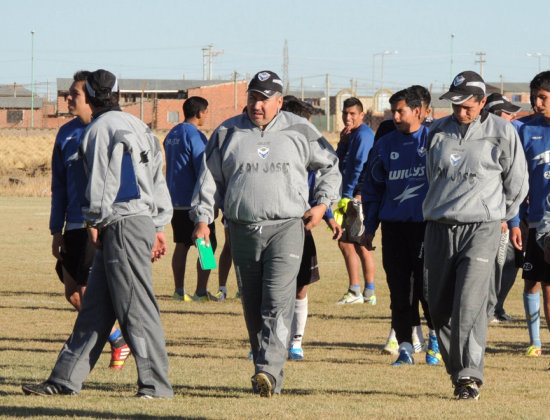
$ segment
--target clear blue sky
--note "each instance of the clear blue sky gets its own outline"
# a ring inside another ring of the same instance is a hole
[[[227,79],[237,70],[240,78],[264,69],[271,69],[282,75],[284,40],[288,40],[290,86],[297,89],[303,76],[306,88],[324,90],[326,73],[330,73],[331,93],[350,86],[350,79],[357,79],[360,94],[372,88],[373,54],[397,50],[398,54],[386,56],[384,60],[384,87],[395,89],[420,83],[437,91],[451,80],[451,49],[453,58],[453,73],[468,69],[480,71],[475,52],[485,52],[484,79],[490,82],[498,82],[500,74],[507,82],[528,82],[538,72],[539,58],[527,57],[525,53],[542,53],[540,60],[542,70],[550,68],[547,18],[550,7],[548,0],[514,1],[464,0],[460,1],[438,0],[417,1],[405,0],[370,1],[300,0],[253,1],[235,0],[143,0],[43,1],[18,0],[3,3],[0,30],[0,84],[22,84],[30,88],[31,74],[31,30],[34,30],[34,78],[39,93],[45,94],[47,80],[51,92],[55,89],[55,78],[71,77],[75,70],[105,68],[124,78],[202,79],[202,47],[212,42],[215,51],[225,51],[214,58],[213,77]],[[380,87],[380,54],[375,59],[375,86]]]

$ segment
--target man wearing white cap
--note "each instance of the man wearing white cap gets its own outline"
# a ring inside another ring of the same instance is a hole
[[[423,206],[424,217],[427,222],[425,237],[425,291],[444,362],[455,389],[455,396],[461,400],[479,399],[479,388],[484,380],[483,373],[487,328],[487,308],[490,284],[501,232],[501,224],[514,216],[527,193],[528,183],[525,158],[517,132],[510,123],[483,110],[486,101],[484,80],[474,71],[465,71],[456,76],[449,91],[440,98],[452,101],[453,114],[435,122],[430,128],[427,143],[428,150],[426,163],[429,188]]]
[[[203,163],[195,189],[190,216],[196,225],[193,237],[209,239],[208,225],[214,220],[215,208],[223,207],[229,227],[232,254],[255,366],[255,373],[252,379],[253,390],[265,398],[281,392],[284,363],[287,357],[289,337],[295,304],[296,280],[302,258],[304,227],[309,230],[316,226],[331,203],[339,198],[341,181],[336,154],[328,142],[310,122],[289,112],[280,111],[283,103],[281,79],[272,71],[262,71],[254,76],[248,87],[247,112],[227,120],[216,129],[206,146]],[[316,172],[314,195],[317,205],[309,208],[308,170]]]

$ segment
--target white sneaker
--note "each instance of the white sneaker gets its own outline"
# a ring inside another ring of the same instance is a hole
[[[417,325],[412,327],[412,344],[414,351],[414,353],[418,353],[427,350],[427,347],[426,342],[424,338],[421,325]]]
[[[392,328],[389,335],[386,343],[382,351],[382,353],[394,355],[397,355],[399,351],[399,346],[397,340],[396,340],[394,331]]]
[[[337,300],[336,304],[340,305],[347,304],[355,304],[364,303],[364,299],[362,294],[356,295],[351,291],[349,289],[338,302]]]

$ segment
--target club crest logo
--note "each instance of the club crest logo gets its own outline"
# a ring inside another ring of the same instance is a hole
[[[390,155],[390,159],[393,160],[397,160],[399,157],[399,153],[397,152],[391,152]]]
[[[265,81],[270,78],[270,74],[266,72],[262,72],[258,74],[258,79],[263,82],[264,81]]]
[[[258,153],[258,154],[262,159],[266,159],[269,153],[269,150],[271,150],[267,147],[262,147],[257,149]]]
[[[532,264],[528,262],[527,262],[523,264],[523,270],[526,271],[531,271],[533,268]]]
[[[459,75],[454,79],[453,84],[455,86],[457,86],[463,83],[465,79],[464,76],[460,75]]]
[[[422,158],[423,157],[426,155],[426,149],[425,147],[421,147],[417,149],[417,152],[418,156]]]
[[[459,162],[461,160],[461,156],[456,154],[451,154],[450,157],[450,162],[452,166],[456,166]]]

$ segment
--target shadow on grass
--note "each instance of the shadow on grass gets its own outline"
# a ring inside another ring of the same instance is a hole
[[[37,296],[58,297],[62,294],[61,290],[59,293],[39,291],[33,290],[22,290],[18,291],[0,291],[0,296],[24,296],[22,297]]]
[[[0,416],[5,416],[25,418],[40,417],[49,417],[78,418],[82,417],[89,418],[116,419],[164,419],[171,420],[182,419],[181,415],[176,416],[170,415],[163,415],[129,414],[123,414],[105,411],[91,410],[81,410],[72,408],[68,409],[57,408],[39,407],[2,406],[0,409]],[[206,419],[206,417],[185,417],[191,419]],[[29,397],[32,398],[45,398],[43,397]]]
[[[499,354],[520,355],[524,355],[525,351],[528,346],[528,342],[521,342],[519,343],[515,342],[495,341],[491,341],[486,348],[486,354]]]
[[[391,315],[374,315],[367,312],[355,314],[350,315],[346,314],[333,314],[311,313],[309,314],[308,318],[316,318],[322,320],[354,320],[358,321],[373,320],[381,321],[385,322],[390,323],[391,319]]]
[[[33,338],[11,337],[0,337],[0,342],[10,342],[33,343],[35,342],[40,343],[65,343],[69,336],[70,335],[67,334],[63,335],[64,338],[55,339],[51,338]]]
[[[61,311],[65,311],[74,312],[76,318],[76,313],[75,309],[69,306],[67,307],[54,307],[43,305],[45,306],[39,306],[35,305],[31,306],[19,305],[0,305],[0,309],[21,310],[40,310]]]

